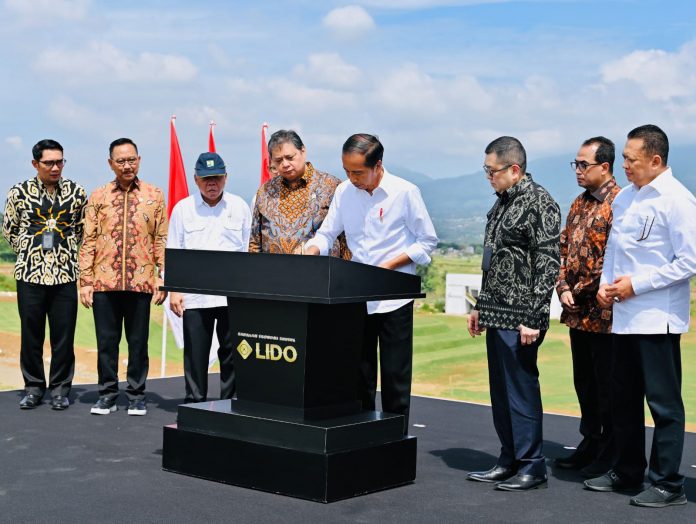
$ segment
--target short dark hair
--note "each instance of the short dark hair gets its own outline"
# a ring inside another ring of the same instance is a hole
[[[597,136],[588,139],[583,142],[582,146],[587,146],[596,145],[598,146],[595,152],[595,162],[602,164],[606,162],[609,164],[609,172],[613,174],[613,167],[615,160],[615,144],[608,138],[601,136]]]
[[[627,136],[628,139],[643,139],[643,151],[649,155],[659,155],[662,160],[662,165],[666,166],[668,161],[669,145],[668,138],[662,129],[655,125],[648,124],[636,128],[629,132]]]
[[[299,135],[293,130],[278,130],[272,134],[268,142],[268,146],[269,157],[272,157],[272,150],[278,147],[285,143],[291,143],[299,150],[303,149],[304,145]]]
[[[523,146],[519,140],[513,137],[507,136],[502,136],[492,141],[485,149],[485,154],[489,154],[494,153],[500,162],[511,165],[515,164],[519,166],[523,176],[526,172],[526,152]]]
[[[344,142],[342,149],[342,154],[353,153],[357,153],[365,157],[364,163],[366,167],[371,168],[376,166],[378,162],[383,159],[384,147],[377,136],[365,133],[359,133],[351,136]]]
[[[39,161],[42,157],[44,150],[58,150],[62,153],[64,152],[63,148],[60,143],[54,140],[50,139],[43,139],[38,142],[34,145],[32,149],[32,153],[34,160]]]
[[[133,146],[138,154],[138,148],[136,144],[129,138],[120,138],[115,140],[110,144],[109,149],[109,155],[111,158],[114,148],[116,147],[129,144]]]

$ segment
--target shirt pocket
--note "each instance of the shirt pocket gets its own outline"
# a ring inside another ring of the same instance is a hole
[[[222,234],[224,242],[224,249],[238,251],[244,249],[243,232],[242,222],[239,220],[235,220],[233,216],[228,216],[223,219],[222,228]]]
[[[618,227],[624,239],[632,244],[635,243],[639,244],[647,238],[652,233],[651,229],[654,225],[655,219],[654,215],[646,213],[641,214],[635,213],[629,213],[622,218],[620,224],[614,224],[614,227]]]
[[[183,224],[184,232],[184,248],[189,249],[211,249],[212,247],[205,246],[205,239],[206,225],[204,221],[196,220],[188,220]]]

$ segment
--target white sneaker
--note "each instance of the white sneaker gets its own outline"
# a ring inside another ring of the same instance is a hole
[[[145,400],[141,399],[142,400],[131,400],[129,404],[128,411],[128,415],[143,416],[147,414],[147,410]]]
[[[113,412],[117,411],[118,407],[117,407],[115,399],[104,398],[100,398],[93,406],[90,410],[91,414],[100,415],[107,415]]]

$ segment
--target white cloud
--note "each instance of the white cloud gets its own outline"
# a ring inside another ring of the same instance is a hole
[[[295,76],[310,78],[318,83],[333,87],[342,88],[348,88],[357,84],[361,78],[361,72],[359,68],[347,63],[336,53],[321,53],[310,55],[306,64],[302,64],[295,67],[294,72]]]
[[[51,101],[49,108],[49,113],[52,118],[68,128],[79,129],[92,129],[97,127],[97,125],[103,126],[104,122],[104,118],[89,108],[78,103],[70,97],[64,95],[60,95]]]
[[[53,74],[67,83],[84,84],[123,82],[131,83],[152,82],[187,82],[196,76],[197,68],[184,56],[143,52],[135,56],[131,56],[109,43],[103,42],[93,42],[84,50],[49,49],[42,52],[34,64],[35,69],[44,74]]]
[[[23,142],[21,137],[19,136],[9,136],[5,138],[5,143],[9,145],[11,147],[16,150],[21,150],[23,147]]]
[[[363,7],[355,5],[345,6],[346,7],[335,8],[326,15],[323,20],[323,25],[337,36],[347,38],[359,36],[375,29],[375,23],[373,19],[367,11]]]
[[[377,104],[407,120],[413,120],[414,118],[439,119],[444,115],[465,111],[481,112],[488,110],[493,102],[491,95],[481,86],[476,78],[464,75],[453,78],[435,78],[422,71],[417,65],[407,64],[392,72],[386,74],[380,81],[374,93]]]
[[[318,114],[322,115],[329,110],[339,110],[344,111],[356,106],[356,94],[349,93],[323,88],[310,87],[287,79],[277,79],[268,83],[268,94],[279,100],[287,110],[300,117]]]
[[[18,15],[26,21],[30,21],[34,24],[39,25],[51,24],[58,20],[81,20],[85,18],[91,5],[91,0],[4,0],[5,8]]]
[[[666,101],[676,97],[692,96],[696,88],[696,40],[684,44],[677,52],[672,53],[657,49],[635,51],[617,60],[605,64],[602,68],[602,77],[605,82],[610,83],[625,81],[637,84],[647,99],[655,101]]]

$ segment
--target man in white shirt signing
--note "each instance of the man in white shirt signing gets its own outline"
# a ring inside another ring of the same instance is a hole
[[[431,262],[430,253],[436,246],[438,240],[418,187],[387,172],[382,163],[384,147],[376,136],[361,133],[351,136],[344,144],[342,150],[342,164],[348,178],[337,187],[326,218],[314,237],[304,245],[305,254],[326,255],[338,235],[345,230],[346,240],[354,261],[415,275],[417,264],[426,265]],[[366,324],[362,352],[359,391],[364,410],[374,410],[377,379],[377,345],[379,345],[382,411],[404,415],[404,433],[408,430],[412,368],[413,316],[413,299],[368,302]]]
[[[684,476],[679,473],[684,441],[685,416],[681,393],[680,335],[688,331],[690,298],[689,280],[696,272],[696,199],[673,175],[667,164],[669,146],[666,134],[657,126],[645,125],[631,131],[623,151],[624,167],[629,185],[621,190],[612,204],[613,222],[607,245],[597,299],[604,308],[613,305],[613,348],[612,387],[613,417],[616,457],[613,469],[603,476],[585,482],[586,488],[597,491],[615,491],[641,487],[646,466],[645,453],[644,398],[655,422],[648,476],[651,486],[629,500],[632,505],[654,507],[686,504]]]
[[[227,177],[226,168],[222,158],[217,153],[202,153],[196,164],[194,180],[199,191],[177,203],[171,213],[167,248],[227,251],[247,251],[250,233],[251,215],[249,207],[243,199],[224,190]],[[231,399],[235,392],[235,375],[233,363],[233,346],[228,317],[227,301],[224,296],[172,293],[170,295],[170,307],[175,314],[183,318],[184,350],[185,402],[202,402],[207,400],[209,354],[215,329],[219,343],[218,356],[220,367],[221,399]]]

